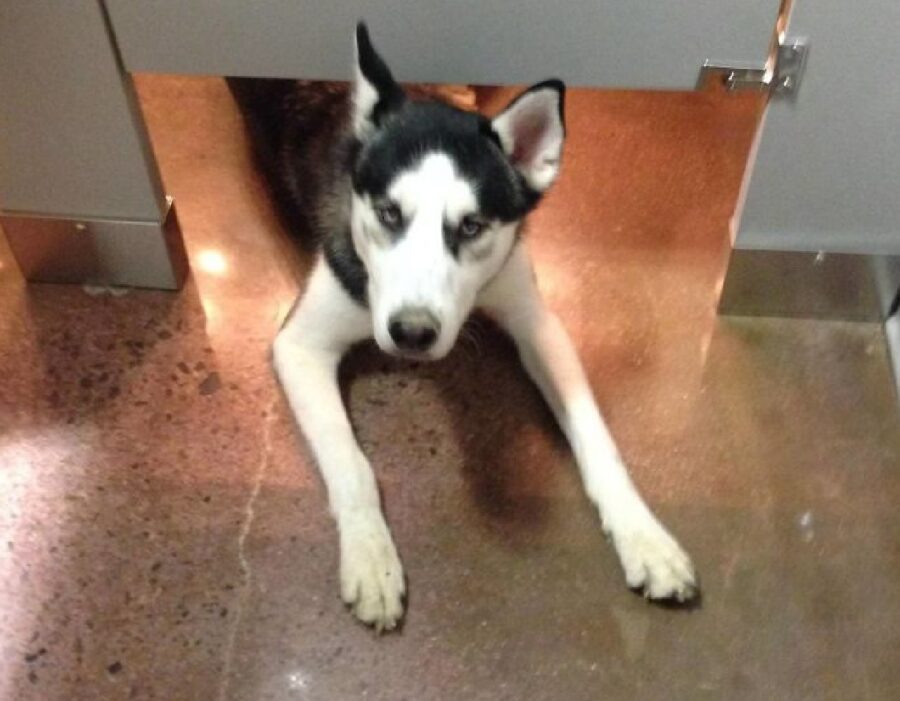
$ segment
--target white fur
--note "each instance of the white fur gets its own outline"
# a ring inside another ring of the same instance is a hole
[[[372,469],[356,442],[337,385],[337,366],[350,345],[373,335],[371,314],[350,299],[324,260],[319,260],[303,296],[274,343],[274,365],[291,407],[317,458],[340,535],[341,596],[359,619],[381,630],[394,628],[403,614],[404,579],[401,563],[384,518]],[[527,251],[519,244],[491,282],[478,295],[477,302],[509,332],[516,343],[526,369],[541,390],[572,446],[588,496],[598,507],[604,529],[609,533],[620,559],[628,586],[642,588],[648,598],[688,600],[694,593],[695,579],[690,559],[649,510],[634,487],[597,408],[576,352],[559,319],[546,308],[538,292]],[[394,281],[407,287],[400,271]]]
[[[476,240],[463,244],[455,258],[444,241],[444,225],[456,225],[464,216],[477,213],[477,198],[471,184],[457,172],[449,155],[432,151],[390,183],[387,196],[403,210],[404,232],[398,237],[382,228],[370,199],[353,194],[351,204],[352,241],[368,272],[368,310],[352,300],[322,257],[317,263],[307,288],[274,343],[274,366],[290,405],[317,459],[340,536],[340,588],[342,597],[359,619],[381,630],[394,628],[403,614],[404,578],[402,566],[383,514],[372,468],[355,440],[337,385],[337,367],[348,347],[373,335],[382,350],[397,352],[388,330],[389,318],[405,307],[426,308],[440,323],[440,333],[428,356],[441,358],[454,346],[459,330],[475,305],[482,306],[513,336],[525,366],[553,410],[572,447],[589,497],[598,507],[604,527],[614,543],[630,586],[642,588],[649,598],[690,598],[695,588],[693,568],[686,554],[653,516],[634,487],[597,408],[578,357],[559,319],[545,307],[538,291],[526,250],[516,243],[516,224],[492,223]],[[559,115],[559,92],[549,86],[528,92],[492,122],[505,151],[531,187],[543,192],[558,174],[564,131]],[[356,60],[353,87],[353,129],[362,140],[372,134],[371,114],[380,96],[365,78]]]
[[[604,528],[610,535],[618,553],[629,586],[642,589],[649,598],[686,600],[693,596],[695,585],[693,567],[687,555],[654,517],[635,488],[597,407],[577,354],[558,317],[546,308],[538,291],[531,265],[524,247],[519,245],[502,271],[482,293],[478,303],[508,331],[516,343],[526,370],[541,390],[569,441],[576,458],[588,496],[598,507]]]
[[[376,483],[369,463],[357,445],[341,399],[337,381],[337,368],[341,358],[351,345],[371,335],[370,315],[347,296],[327,264],[321,259],[312,273],[307,290],[275,341],[273,354],[275,369],[291,407],[317,459],[328,492],[330,507],[340,530],[341,596],[360,619],[379,628],[393,628],[401,616],[404,582],[401,564],[381,511]]]
[[[461,326],[470,313],[479,290],[499,269],[506,258],[515,238],[515,227],[511,225],[495,225],[484,231],[476,241],[463,245],[458,260],[451,255],[444,241],[444,222],[456,224],[466,215],[477,213],[477,201],[471,184],[457,173],[452,161],[445,153],[433,152],[425,155],[417,165],[405,171],[389,186],[388,197],[401,208],[407,225],[396,242],[381,228],[371,202],[354,194],[352,209],[352,227],[354,244],[369,273],[368,297],[371,308],[376,342],[387,352],[398,351],[387,330],[390,317],[404,307],[424,307],[440,321],[440,335],[428,353],[430,358],[441,358],[452,348]],[[470,249],[484,255],[470,255]]]
[[[356,136],[361,139],[367,138],[375,128],[370,118],[379,99],[378,91],[365,77],[360,67],[358,43],[354,37],[354,50],[353,75],[351,83],[351,94],[353,106],[352,113],[353,130]]]

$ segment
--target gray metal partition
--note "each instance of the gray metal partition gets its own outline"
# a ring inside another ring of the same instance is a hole
[[[163,191],[128,74],[122,69],[103,6],[95,0],[14,0],[0,4],[0,222],[18,263],[29,280],[121,284],[174,289],[180,286],[186,274],[186,260],[174,212]]]
[[[722,309],[728,313],[775,314],[845,318],[885,319],[892,313],[900,284],[900,84],[883,68],[900,63],[900,41],[896,38],[900,20],[900,5],[894,0],[871,0],[865,3],[848,3],[843,0],[797,0],[788,28],[792,37],[809,37],[810,49],[806,70],[796,100],[771,100],[758,141],[755,162],[746,182],[743,206],[735,219],[736,239],[722,300]]]
[[[366,19],[377,45],[384,48],[400,79],[411,81],[492,84],[526,83],[557,75],[573,86],[691,89],[704,59],[757,61],[764,57],[780,0],[497,0],[264,0],[106,0],[127,71],[145,71],[343,79],[349,77],[352,30],[358,20]]]
[[[900,4],[894,0],[871,0],[855,3],[838,0],[798,0],[790,21],[790,35],[810,37],[811,47],[807,68],[796,101],[774,101],[769,108],[739,228],[737,243],[740,248],[866,254],[900,254],[900,84],[892,68],[900,63]]]

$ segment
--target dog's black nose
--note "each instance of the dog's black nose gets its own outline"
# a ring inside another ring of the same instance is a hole
[[[410,308],[399,311],[390,318],[388,328],[391,337],[398,348],[403,351],[418,352],[423,352],[429,349],[436,341],[440,330],[440,323],[431,312],[422,308]]]

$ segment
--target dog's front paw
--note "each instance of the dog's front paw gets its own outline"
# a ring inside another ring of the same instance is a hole
[[[340,539],[340,574],[342,599],[350,607],[355,616],[378,631],[394,629],[403,615],[404,577],[401,563],[387,526],[381,513],[375,509],[349,512],[339,516]]]
[[[623,568],[628,586],[643,593],[645,597],[654,600],[687,603],[695,600],[700,593],[691,559],[675,540],[655,518],[647,511],[641,518],[632,520],[628,524],[611,527],[609,531]]]

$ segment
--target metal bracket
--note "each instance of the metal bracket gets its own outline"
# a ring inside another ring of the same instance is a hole
[[[794,98],[799,88],[806,66],[809,50],[809,43],[807,38],[795,38],[786,40],[777,47],[776,57],[773,75],[770,84],[771,91],[776,95]]]
[[[0,226],[23,275],[29,282],[82,283],[99,285],[128,286],[173,290],[181,288],[188,272],[188,263],[173,200],[167,196],[167,210],[163,221],[68,218],[29,213],[0,212]]]
[[[805,38],[786,38],[775,46],[773,54],[768,62],[761,66],[746,66],[726,65],[706,60],[700,70],[696,89],[705,90],[719,88],[730,92],[741,91],[750,91],[766,93],[771,97],[795,99],[805,70],[809,49],[809,41]]]

